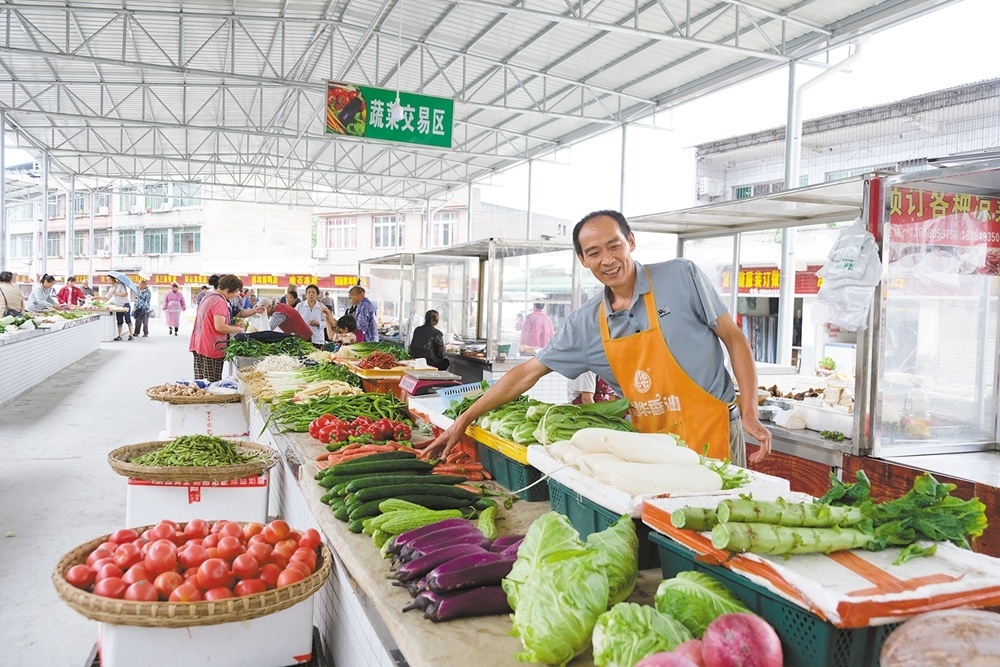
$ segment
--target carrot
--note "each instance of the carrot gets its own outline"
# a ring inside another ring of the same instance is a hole
[[[320,470],[330,467],[334,464],[328,461],[320,461],[318,462],[317,463],[317,469]]]
[[[329,456],[330,456],[330,452],[324,452],[321,454],[316,456],[315,460],[320,461],[327,461]]]
[[[487,479],[485,471],[475,471],[473,472],[465,473],[464,475],[468,481],[484,481]]]
[[[480,496],[484,495],[482,487],[466,484],[460,483],[453,486],[463,489]]]

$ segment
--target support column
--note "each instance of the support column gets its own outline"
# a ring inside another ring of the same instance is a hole
[[[96,191],[91,189],[88,209],[89,211],[89,231],[88,274],[89,285],[94,288],[94,263],[95,243],[94,239],[95,229],[95,215]],[[109,235],[109,243],[110,241],[110,233]]]
[[[67,193],[66,220],[66,278],[75,275],[75,266],[74,262],[75,248],[75,175],[71,175],[69,179],[69,189]]]
[[[49,174],[49,155],[46,150],[43,154],[42,171],[42,202],[41,235],[40,243],[41,251],[40,264],[38,268],[40,272],[39,276],[33,278],[33,282],[48,272],[47,253],[48,249],[47,244],[49,209],[49,190],[48,186]]]
[[[0,180],[0,270],[9,270],[8,258],[9,244],[9,232],[7,220],[7,211],[5,165],[5,134],[6,116],[5,112],[0,111],[0,167],[3,171],[3,176]]]
[[[620,180],[619,210],[624,216],[625,204],[626,165],[626,134],[627,124],[623,123],[621,127],[621,148],[620,157],[621,161],[620,168],[621,175]]]
[[[795,251],[796,229],[787,227],[782,230],[782,252],[780,266],[777,354],[776,361],[780,364],[790,365],[792,356],[792,341],[794,313],[795,263]],[[796,188],[799,178],[799,160],[801,137],[801,115],[798,107],[799,101],[796,89],[796,62],[790,61],[789,66],[786,133],[785,142],[785,190]]]

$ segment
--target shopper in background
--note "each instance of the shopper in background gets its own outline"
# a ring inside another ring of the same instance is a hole
[[[208,293],[209,289],[207,285],[202,285],[199,291],[195,297],[195,302],[196,308],[199,307],[202,300],[204,296]]]
[[[587,371],[576,378],[568,381],[568,399],[570,403],[575,405],[609,401],[618,399],[613,389],[608,383],[591,371]]]
[[[322,304],[332,311],[334,310],[335,304],[334,299],[331,297],[329,292],[323,292],[323,295],[320,301]]]
[[[554,327],[550,318],[544,311],[544,304],[535,302],[533,311],[524,320],[521,332],[520,343],[520,351],[524,354],[533,354],[548,343],[554,335]]]
[[[299,302],[299,293],[295,290],[289,290],[282,298],[284,303],[294,309]]]
[[[365,342],[364,332],[357,328],[357,324],[353,316],[349,315],[345,315],[337,320],[331,339],[334,342],[338,342],[342,344],[352,344],[358,342]]]
[[[113,305],[119,308],[124,308],[124,311],[119,311],[115,313],[116,317],[117,329],[118,334],[113,340],[118,341],[122,341],[122,331],[123,323],[127,325],[128,336],[127,340],[133,340],[131,312],[128,287],[122,282],[116,278],[112,277],[112,284],[106,296],[111,301]]]
[[[553,371],[572,378],[590,370],[609,381],[619,393],[630,401],[632,423],[639,432],[673,432],[699,449],[707,443],[710,457],[730,460],[739,467],[747,464],[743,429],[757,439],[761,447],[751,459],[754,464],[770,454],[771,434],[760,422],[755,401],[749,401],[743,414],[735,404],[733,384],[725,364],[725,346],[739,387],[757,387],[756,369],[750,346],[709,278],[691,261],[683,258],[644,266],[632,259],[637,240],[623,214],[611,210],[590,213],[573,228],[574,249],[579,260],[605,288],[570,315],[560,330],[536,356],[512,368],[426,449],[427,456],[446,457],[470,424],[481,415],[529,391],[542,377]]]
[[[258,298],[256,293],[248,289],[244,289],[244,293],[243,308],[250,309],[257,308],[258,304]]]
[[[411,358],[424,358],[428,364],[440,370],[446,370],[450,364],[450,360],[446,358],[442,332],[435,327],[439,322],[439,313],[435,310],[429,310],[425,313],[424,324],[414,329],[411,342],[408,349]]]
[[[74,276],[70,276],[67,280],[65,285],[58,291],[57,298],[58,302],[65,305],[74,306],[82,305],[85,301],[85,296],[82,290],[76,284],[76,280]]]
[[[25,305],[25,310],[29,312],[38,312],[50,309],[55,308],[59,305],[54,293],[54,288],[55,278],[49,274],[44,274],[39,282],[34,285]]]
[[[168,335],[178,335],[180,316],[183,311],[186,310],[186,303],[182,292],[180,291],[177,282],[172,282],[170,291],[164,296],[162,308],[165,312],[165,317],[168,328]]]
[[[89,279],[85,277],[82,281],[80,288],[86,297],[90,297],[91,299],[97,295],[97,290],[89,285]]]
[[[296,309],[286,303],[276,302],[270,298],[265,297],[258,300],[258,306],[264,309],[264,313],[269,319],[269,326],[272,331],[281,331],[287,334],[293,334],[306,341],[312,341],[312,330]],[[292,292],[288,294],[296,294]]]
[[[357,328],[363,332],[365,337],[365,341],[372,342],[379,341],[377,311],[373,302],[366,297],[366,293],[364,287],[357,285],[350,289],[349,293],[349,297],[355,309],[353,316],[357,323]]]
[[[306,289],[306,299],[295,306],[296,310],[302,317],[312,331],[311,342],[318,345],[323,345],[325,341],[324,332],[328,326],[333,326],[332,314],[329,309],[319,301],[319,288],[315,285],[308,285]]]
[[[212,382],[221,380],[225,354],[223,346],[229,334],[242,333],[245,327],[229,324],[230,313],[229,301],[238,295],[242,287],[242,282],[236,275],[226,274],[219,278],[216,291],[206,294],[199,305],[193,331],[190,338],[189,349],[193,355],[194,379],[205,379]]]
[[[295,293],[297,298],[297,285],[290,283],[286,288],[285,295],[280,298],[279,303],[286,304],[288,303],[288,293]],[[293,308],[295,304],[288,304],[293,306]]]
[[[13,274],[9,271],[0,272],[0,297],[3,301],[3,308],[0,312],[5,316],[15,316],[20,315],[24,312],[25,304],[24,298],[22,293],[18,287],[12,284]]]
[[[148,324],[151,302],[151,292],[147,286],[147,282],[144,279],[139,281],[137,294],[133,311],[135,337],[138,337],[141,329],[143,337],[148,337],[149,330]]]

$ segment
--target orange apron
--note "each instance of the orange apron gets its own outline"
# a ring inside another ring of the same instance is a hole
[[[707,443],[709,457],[724,460],[730,457],[729,408],[727,403],[709,393],[688,376],[674,358],[662,334],[653,292],[649,291],[643,297],[650,326],[648,330],[616,339],[610,337],[605,304],[600,304],[599,319],[603,345],[611,368],[625,397],[629,400],[632,423],[640,433],[664,432],[676,434],[684,440],[690,448],[702,454]]]

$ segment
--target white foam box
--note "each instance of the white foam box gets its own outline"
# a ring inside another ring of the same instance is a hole
[[[313,638],[313,596],[287,609],[251,620],[213,625],[175,628],[152,628],[100,623],[98,643],[101,667],[192,667],[200,665],[234,667],[278,667],[308,663],[311,658]]]
[[[854,420],[854,414],[842,409],[819,405],[811,405],[804,403],[796,403],[795,408],[803,413],[807,428],[817,431],[839,431],[849,438],[853,436]]]
[[[234,403],[178,404],[166,404],[166,431],[169,438],[185,435],[207,434],[222,437],[240,437],[248,435],[249,431],[248,421],[241,402]]]
[[[182,522],[197,518],[208,520],[224,519],[233,521],[265,523],[267,519],[268,497],[268,475],[216,482],[163,482],[128,478],[126,493],[126,525],[134,527],[155,524],[164,519]]]

